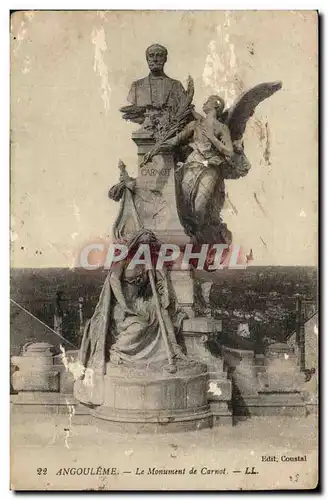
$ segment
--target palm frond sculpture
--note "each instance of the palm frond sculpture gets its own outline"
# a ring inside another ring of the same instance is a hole
[[[174,136],[182,130],[188,122],[192,120],[193,118],[192,112],[194,107],[192,104],[192,102],[194,95],[194,82],[191,76],[188,76],[186,98],[181,104],[178,108],[176,114],[170,117],[166,123],[164,123],[159,137],[156,143],[144,157],[142,162],[140,166],[142,167],[152,159],[158,153],[160,149],[166,141]]]

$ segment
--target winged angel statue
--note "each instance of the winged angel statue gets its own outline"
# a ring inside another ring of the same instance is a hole
[[[179,119],[171,130],[167,130],[163,137],[144,158],[143,165],[152,159],[163,143],[170,144],[175,148],[176,158],[176,182],[179,217],[186,231],[195,243],[225,243],[229,245],[232,240],[232,235],[220,215],[225,199],[225,190],[224,179],[235,179],[245,176],[252,167],[244,152],[243,136],[248,120],[252,116],[257,105],[283,87],[280,81],[260,84],[247,91],[238,98],[231,108],[225,110],[225,102],[220,96],[214,95],[210,96],[203,106],[204,115],[195,112],[189,101],[188,108],[184,107],[180,115],[183,119],[183,128],[179,126]],[[187,112],[190,120],[185,125]]]

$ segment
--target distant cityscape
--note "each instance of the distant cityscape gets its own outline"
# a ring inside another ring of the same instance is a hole
[[[223,336],[228,339],[235,334],[240,324],[247,324],[251,341],[259,346],[270,339],[283,342],[295,329],[295,317],[296,294],[299,294],[303,303],[304,321],[317,311],[317,270],[313,267],[249,267],[245,270],[235,270],[227,269],[198,276],[198,283],[202,283],[202,278],[210,276],[213,282],[209,298],[213,316],[223,320]],[[81,297],[83,306],[83,321],[91,317],[99,296],[103,282],[108,271],[104,269],[89,271],[81,269],[11,269],[11,296],[13,300],[53,329],[57,292],[61,292],[62,324],[62,334],[68,340],[79,346],[81,331]],[[34,339],[33,331],[25,331],[23,339],[15,326],[16,317],[23,311],[12,303],[11,310],[11,346],[16,350],[30,338]]]

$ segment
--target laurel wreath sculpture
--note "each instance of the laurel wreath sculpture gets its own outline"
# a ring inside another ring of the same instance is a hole
[[[194,82],[191,76],[188,76],[186,98],[178,108],[175,114],[168,113],[160,124],[157,134],[157,141],[147,154],[146,153],[140,166],[142,167],[148,163],[155,156],[166,141],[174,136],[182,130],[193,118],[192,112],[194,108],[192,102],[194,95]]]

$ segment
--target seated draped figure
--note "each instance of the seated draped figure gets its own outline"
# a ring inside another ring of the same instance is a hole
[[[101,404],[102,398],[103,379],[105,375],[108,364],[138,368],[159,369],[168,365],[170,359],[176,361],[186,359],[176,339],[186,314],[178,309],[172,287],[165,270],[159,271],[149,270],[143,265],[129,266],[129,258],[112,267],[107,276],[92,318],[86,324],[79,353],[79,360],[84,369],[79,380],[75,382],[74,393],[77,399],[88,404]],[[141,229],[127,243],[128,248],[131,252],[142,243],[156,244],[157,240],[151,231]],[[151,286],[151,278],[155,287]],[[90,375],[91,381],[87,380]]]

